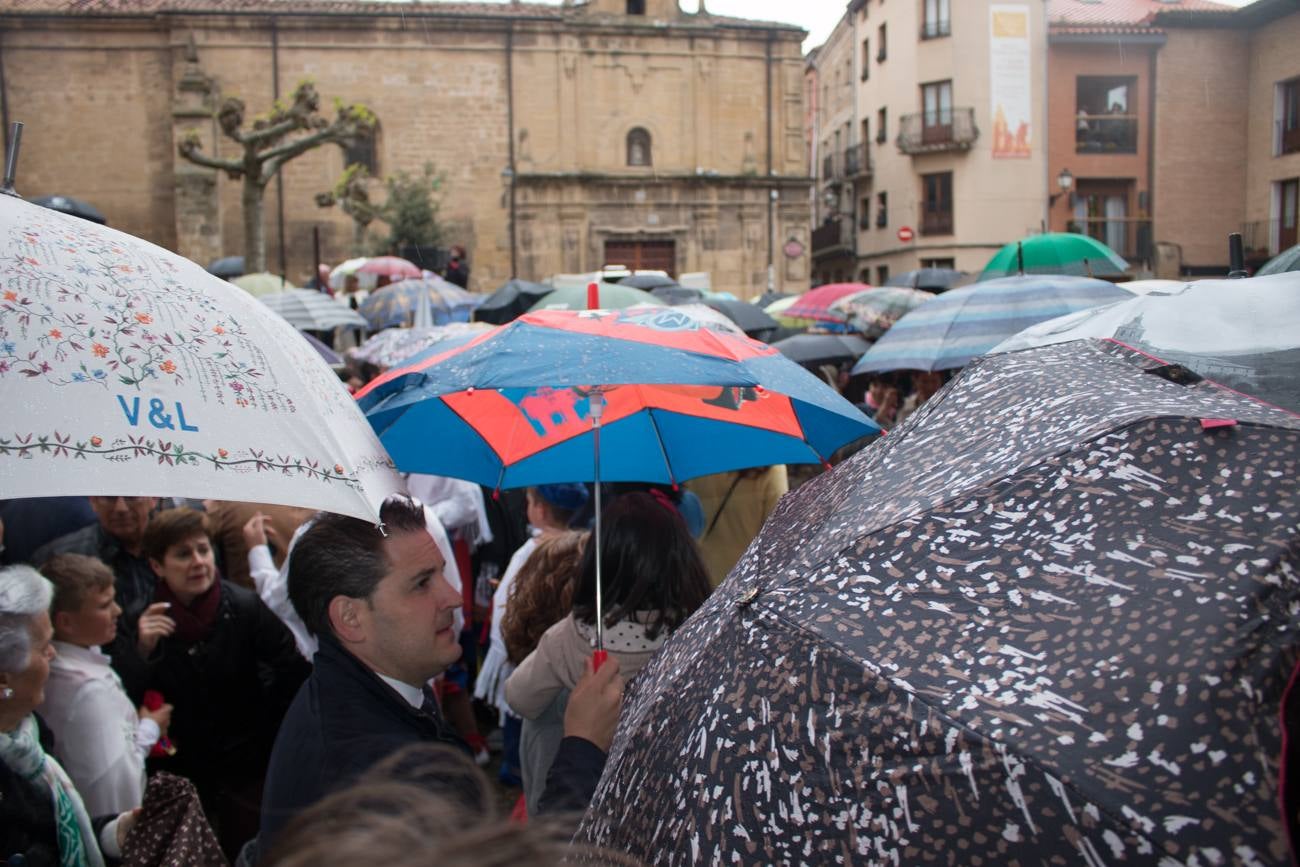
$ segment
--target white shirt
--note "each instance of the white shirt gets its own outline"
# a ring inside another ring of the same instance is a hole
[[[260,597],[270,610],[291,630],[300,653],[310,661],[317,650],[318,642],[310,633],[294,608],[288,595],[288,573],[294,547],[303,533],[316,522],[314,518],[303,523],[291,539],[282,568],[276,570],[267,545],[260,545],[250,548],[248,555],[250,574]],[[430,507],[424,506],[426,529],[432,537],[445,561],[444,577],[459,595],[462,591],[461,578],[449,538],[439,519]],[[455,628],[458,634],[463,624],[463,612],[458,608],[455,613]]]
[[[417,710],[423,708],[424,696],[422,689],[393,678],[374,672],[377,676],[395,691],[409,704]]]
[[[475,682],[474,697],[492,704],[500,711],[502,726],[505,721],[504,714],[515,715],[505,697],[505,682],[516,667],[509,660],[500,628],[506,616],[508,603],[517,577],[523,566],[536,548],[538,537],[534,534],[511,557],[504,574],[494,593],[489,647]]]
[[[108,658],[96,647],[87,648],[55,640],[57,656],[51,661],[44,702],[38,710],[55,736],[55,756],[72,779],[91,817],[121,813],[141,806],[145,784],[144,760],[161,733],[156,722],[139,718]]]

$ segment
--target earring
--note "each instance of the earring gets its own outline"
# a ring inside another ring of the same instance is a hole
[[[12,698],[14,694],[14,690],[5,686],[4,688],[0,688],[0,700],[8,700]]]

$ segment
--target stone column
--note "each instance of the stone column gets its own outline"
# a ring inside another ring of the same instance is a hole
[[[196,165],[177,155],[174,159],[174,214],[178,253],[203,265],[225,254],[222,227],[217,171]],[[173,151],[190,133],[197,133],[202,140],[203,153],[218,154],[218,131],[215,115],[220,91],[215,80],[205,75],[199,65],[197,47],[192,33],[175,61],[180,68],[174,78],[178,82],[173,97]]]

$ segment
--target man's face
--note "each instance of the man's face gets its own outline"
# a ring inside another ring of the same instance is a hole
[[[142,538],[150,514],[156,503],[155,497],[122,497],[90,496],[90,503],[100,522],[106,532],[128,546],[138,545]]]
[[[383,542],[390,568],[368,600],[363,600],[358,610],[366,647],[359,650],[365,661],[380,673],[412,685],[422,685],[460,658],[462,651],[454,625],[454,611],[462,605],[462,597],[444,578],[444,559],[432,537],[424,530],[395,533]]]

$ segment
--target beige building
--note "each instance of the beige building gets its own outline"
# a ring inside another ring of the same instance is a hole
[[[0,107],[5,119],[27,122],[18,185],[23,195],[64,194],[92,201],[117,226],[201,261],[241,252],[240,184],[180,160],[176,143],[192,128],[203,133],[206,151],[232,157],[235,145],[218,134],[211,113],[223,96],[239,95],[255,115],[306,77],[314,81],[327,106],[335,98],[366,103],[381,120],[373,167],[380,176],[432,162],[447,175],[442,213],[450,238],[469,248],[475,289],[490,290],[513,274],[530,280],[614,264],[679,272],[710,271],[714,287],[752,296],[770,285],[796,292],[808,286],[809,187],[804,140],[802,30],[737,19],[681,11],[675,0],[597,0],[562,5],[456,3],[420,4],[311,0],[11,0],[0,13]],[[344,168],[342,151],[330,145],[290,162],[267,198],[268,265],[276,271],[282,238],[289,278],[302,281],[312,272],[312,231],[319,228],[325,261],[347,255],[352,225],[343,214],[315,206],[314,194],[332,188]]]
[[[845,142],[855,154],[819,168],[819,189],[851,189],[854,207],[822,221],[814,232],[814,268],[819,268],[824,247],[851,226],[858,280],[876,284],[897,273],[929,265],[977,272],[1004,243],[1042,229],[1048,203],[1045,110],[1045,15],[1042,0],[997,3],[990,0],[852,0],[839,28],[852,44],[853,136]],[[822,283],[838,275],[818,269],[814,276]]]

